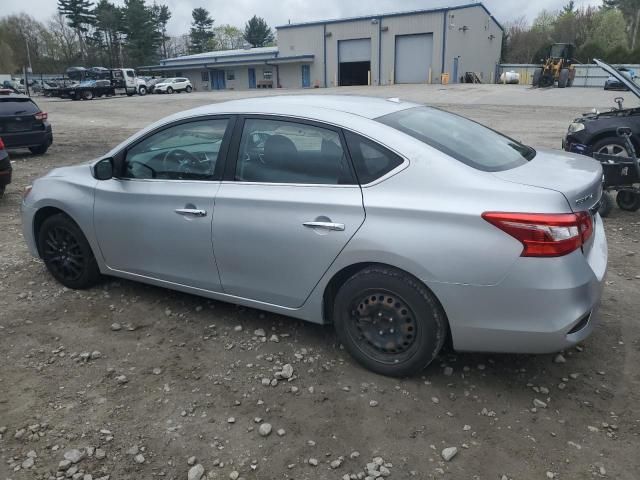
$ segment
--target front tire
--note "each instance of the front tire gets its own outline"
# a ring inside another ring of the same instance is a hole
[[[542,72],[543,72],[542,68],[536,68],[534,71],[532,82],[532,86],[535,87],[539,87],[540,85],[540,80],[542,76]]]
[[[166,91],[168,94],[172,94],[174,91],[172,87],[168,87],[166,90]]]
[[[56,214],[44,220],[38,233],[38,242],[39,252],[48,270],[55,279],[63,285],[72,289],[86,289],[96,284],[100,279],[101,275],[96,261],[90,246],[80,228],[67,216],[63,214]]]
[[[616,202],[621,210],[632,212],[637,212],[640,208],[640,195],[636,192],[628,190],[622,190],[618,192],[616,198]]]
[[[191,86],[187,86],[185,90],[187,94],[188,93],[191,93],[192,89],[192,87]]]
[[[147,94],[147,90],[145,86],[140,86],[138,90],[138,94],[141,96],[145,96]]]
[[[625,142],[622,138],[615,136],[607,137],[600,140],[593,145],[592,150],[593,152],[598,153],[623,157],[630,157],[630,152],[628,152]]]
[[[558,87],[561,88],[566,88],[568,84],[569,80],[569,70],[567,69],[562,69],[560,72],[558,80]]]
[[[366,368],[382,375],[401,377],[416,374],[426,367],[438,354],[447,336],[447,323],[443,309],[432,293],[414,277],[391,267],[373,266],[364,269],[354,275],[343,284],[335,297],[333,308],[333,319],[338,338],[353,357]]]

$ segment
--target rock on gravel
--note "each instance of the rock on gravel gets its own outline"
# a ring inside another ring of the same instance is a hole
[[[272,431],[272,425],[268,423],[264,423],[260,425],[258,430],[260,435],[263,437],[266,437],[270,435]]]
[[[458,452],[458,451],[457,447],[448,447],[444,449],[443,449],[441,453],[442,458],[446,461],[450,461],[455,457]]]
[[[66,451],[64,454],[64,458],[69,461],[75,464],[79,462],[84,458],[85,454],[85,453],[77,449],[71,449],[73,450]]]
[[[566,359],[563,354],[560,353],[556,355],[553,361],[554,363],[558,364],[562,364],[566,363]]]
[[[200,464],[198,464],[194,466],[188,471],[188,480],[200,480],[204,474],[205,470],[203,466]]]

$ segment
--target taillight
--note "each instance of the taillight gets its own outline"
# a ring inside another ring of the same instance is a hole
[[[5,145],[1,137],[0,140],[0,150],[1,150],[5,149]]]
[[[40,121],[47,120],[48,116],[49,115],[45,112],[39,112],[35,114],[35,119]]]
[[[538,214],[516,213],[486,212],[481,216],[488,222],[520,241],[524,247],[521,256],[526,257],[554,257],[566,255],[582,247],[585,242],[589,239],[593,232],[593,222],[589,212],[582,212],[567,214]]]

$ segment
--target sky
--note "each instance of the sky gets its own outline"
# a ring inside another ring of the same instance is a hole
[[[210,11],[216,25],[229,24],[242,27],[249,18],[255,14],[264,18],[272,27],[288,23],[289,19],[293,23],[353,16],[433,8],[470,3],[474,0],[369,0],[365,1],[347,0],[238,0],[219,2],[208,0],[155,0],[169,6],[173,16],[168,25],[168,34],[177,35],[187,32],[191,21],[191,9],[198,7],[204,7]],[[523,15],[531,22],[541,9],[559,10],[569,0],[484,0],[484,4],[501,24]],[[0,11],[0,15],[25,12],[42,21],[47,21],[56,11],[57,0],[2,0],[3,5]],[[576,7],[601,4],[602,0],[575,0]],[[117,4],[123,4],[125,0],[111,0]],[[154,0],[146,0],[150,4]]]

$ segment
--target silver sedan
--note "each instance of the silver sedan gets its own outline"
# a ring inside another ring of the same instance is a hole
[[[432,362],[446,341],[459,351],[542,353],[561,350],[585,339],[593,328],[607,266],[607,246],[603,225],[597,211],[602,192],[600,164],[589,158],[555,151],[536,150],[467,119],[437,109],[394,99],[317,95],[250,99],[201,107],[168,117],[137,133],[96,161],[54,170],[26,189],[22,207],[24,236],[33,255],[42,258],[51,274],[67,288],[92,287],[103,275],[116,276],[334,326],[340,341],[358,362],[381,374],[401,376],[415,373]]]

